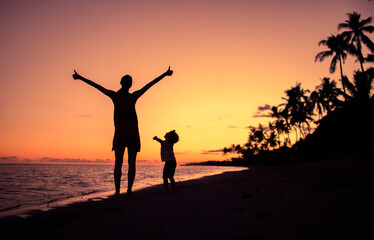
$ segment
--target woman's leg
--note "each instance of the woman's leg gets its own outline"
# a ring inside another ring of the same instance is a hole
[[[170,178],[170,179],[172,190],[172,191],[176,191],[175,181],[173,177]]]
[[[131,194],[132,192],[132,187],[134,182],[136,171],[136,163],[137,149],[132,147],[128,147],[128,191],[127,189],[128,194]]]
[[[163,178],[163,183],[165,192],[166,191],[168,191],[168,179],[167,178]]]
[[[115,195],[119,195],[120,193],[120,188],[122,172],[123,157],[125,149],[124,148],[122,149],[116,149],[115,152],[115,162],[114,173],[115,191]]]

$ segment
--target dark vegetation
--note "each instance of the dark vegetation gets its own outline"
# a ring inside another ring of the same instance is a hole
[[[332,35],[320,41],[319,45],[326,47],[327,49],[318,53],[315,58],[316,62],[331,58],[330,73],[334,73],[338,64],[341,77],[339,81],[341,89],[336,81],[326,77],[322,78],[321,84],[316,87],[314,91],[303,89],[300,82],[285,91],[284,103],[267,109],[264,115],[272,119],[267,126],[260,124],[256,127],[250,127],[248,142],[243,145],[233,145],[222,150],[224,154],[231,157],[231,161],[201,163],[207,165],[235,165],[288,163],[293,161],[339,159],[345,158],[370,159],[374,157],[374,98],[373,89],[374,67],[364,68],[374,62],[374,44],[367,34],[374,32],[374,26],[370,25],[372,18],[361,19],[361,14],[354,12],[346,14],[348,19],[338,25],[338,29],[341,33],[336,35]],[[349,79],[343,72],[343,66],[348,56],[356,58],[359,65],[358,69],[353,74],[353,78]],[[292,145],[289,134],[296,134],[296,141]]]

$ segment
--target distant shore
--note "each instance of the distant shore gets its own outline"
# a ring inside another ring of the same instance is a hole
[[[179,192],[163,193],[161,184],[137,191],[131,196],[124,195],[119,198],[108,198],[100,201],[94,200],[76,203],[45,212],[39,211],[33,212],[31,218],[23,219],[13,217],[1,219],[0,224],[3,239],[79,239],[314,239],[364,239],[371,239],[374,235],[372,224],[374,193],[374,164],[370,162],[348,161],[335,161],[331,162],[311,162],[285,165],[255,166],[243,171],[226,173],[178,183]]]

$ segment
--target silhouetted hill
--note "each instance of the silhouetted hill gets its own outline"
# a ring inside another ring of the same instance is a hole
[[[296,146],[306,158],[324,157],[328,158],[335,157],[370,159],[374,153],[374,105],[372,101],[366,103],[350,102],[346,103],[342,108],[337,109],[321,119],[318,127],[312,135],[307,136],[307,138]]]

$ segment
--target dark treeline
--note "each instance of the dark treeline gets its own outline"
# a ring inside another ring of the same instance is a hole
[[[340,71],[340,78],[337,82],[329,77],[323,77],[320,84],[312,91],[302,88],[301,83],[296,83],[296,85],[285,91],[284,102],[277,106],[260,108],[262,115],[273,119],[265,125],[260,124],[256,127],[250,127],[248,142],[243,145],[233,145],[222,150],[225,155],[230,156],[234,165],[244,165],[249,163],[286,162],[303,159],[350,158],[361,158],[366,159],[374,155],[374,126],[374,99],[373,88],[374,68],[370,67],[366,69],[366,67],[374,62],[374,44],[367,34],[374,32],[374,26],[370,25],[372,21],[371,17],[362,20],[360,13],[347,13],[347,19],[338,25],[339,34],[329,36],[325,39],[320,41],[318,45],[328,48],[316,54],[315,62],[331,59],[330,73],[334,73],[338,67]],[[344,73],[344,63],[348,56],[357,59],[358,68],[353,74],[353,78],[349,79]],[[296,140],[292,144],[290,134],[294,134]]]

